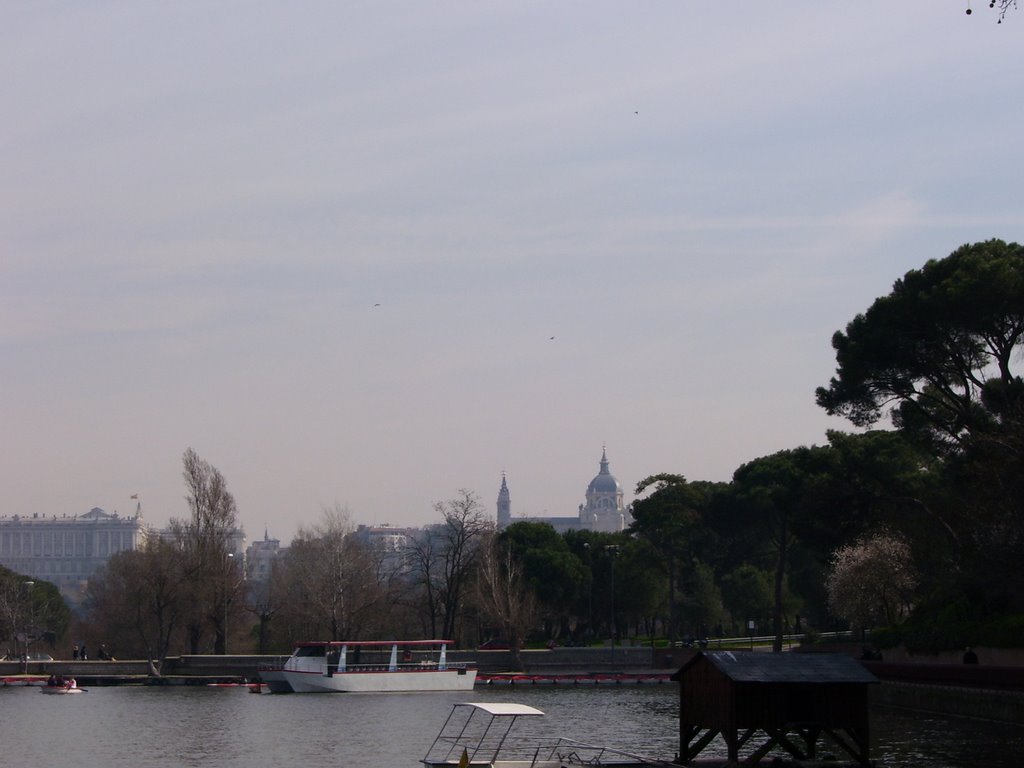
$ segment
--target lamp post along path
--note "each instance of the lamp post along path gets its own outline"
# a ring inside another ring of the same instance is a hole
[[[223,653],[227,656],[228,650],[228,630],[230,582],[233,568],[234,553],[228,551],[226,559],[225,588],[224,597]]]
[[[615,609],[615,560],[620,549],[619,545],[607,545],[606,549],[610,554],[611,558],[610,573],[610,595],[611,617],[611,662],[612,670],[614,673],[615,659],[615,653],[617,633],[617,627]]]
[[[26,675],[28,671],[30,648],[30,643],[29,639],[31,630],[34,623],[34,612],[33,595],[34,581],[29,580],[22,583],[26,589],[29,612],[29,620],[23,631],[24,661],[23,670]]]

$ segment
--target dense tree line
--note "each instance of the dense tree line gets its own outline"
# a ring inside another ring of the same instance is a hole
[[[834,377],[815,394],[825,411],[848,418],[858,431],[829,431],[825,445],[791,447],[747,462],[725,483],[693,482],[680,473],[655,473],[637,483],[631,528],[616,534],[574,531],[561,535],[545,524],[520,520],[501,531],[470,490],[435,505],[436,520],[401,550],[375,550],[358,537],[345,509],[326,510],[320,523],[301,532],[264,582],[247,581],[227,548],[237,512],[223,476],[189,450],[183,459],[190,517],[172,524],[172,535],[115,556],[90,584],[88,620],[95,634],[118,646],[120,653],[161,660],[173,651],[222,652],[230,648],[284,653],[297,638],[449,637],[464,646],[499,637],[516,650],[524,642],[590,643],[624,638],[673,640],[753,633],[774,635],[779,649],[786,633],[841,628],[889,628],[874,637],[931,648],[1015,642],[1024,618],[1024,385],[1018,371],[1024,334],[1024,248],[993,239],[964,247],[908,273],[832,338],[837,364]],[[0,635],[24,621],[24,599],[16,599],[19,581],[0,575]]]
[[[832,338],[839,367],[828,386],[817,390],[817,402],[829,412],[846,416],[858,426],[871,426],[888,416],[900,441],[892,467],[876,466],[872,487],[892,530],[905,536],[923,578],[908,625],[909,637],[920,643],[965,642],[965,632],[983,632],[990,642],[999,642],[1019,631],[1024,607],[1024,575],[1019,567],[1024,550],[1024,387],[1019,371],[1024,325],[1024,248],[1015,243],[992,240],[963,246],[944,259],[932,260],[895,282],[891,294],[878,299]]]
[[[1024,332],[1024,249],[1018,244],[992,240],[962,247],[907,274],[833,337],[837,374],[815,394],[820,407],[849,419],[859,432],[829,431],[825,445],[788,448],[743,464],[728,483],[689,482],[682,474],[658,473],[637,483],[631,530],[615,536],[576,532],[561,536],[537,523],[517,522],[494,538],[508,572],[531,598],[520,627],[499,626],[512,639],[526,633],[567,643],[623,635],[674,639],[754,631],[773,635],[778,649],[785,633],[813,629],[889,627],[888,639],[926,648],[1012,641],[1024,624],[1024,463],[1024,384],[1019,373]]]

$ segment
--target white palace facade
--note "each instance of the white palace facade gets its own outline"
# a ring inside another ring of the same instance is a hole
[[[112,555],[122,551],[133,550],[140,546],[144,533],[140,509],[132,517],[108,513],[97,507],[84,514],[58,517],[35,514],[28,516],[0,516],[0,565],[19,574],[53,583],[67,599],[77,603],[89,578]]]

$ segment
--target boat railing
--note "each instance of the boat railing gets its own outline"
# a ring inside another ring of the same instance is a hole
[[[482,737],[467,738],[463,735],[450,738],[442,738],[437,741],[422,762],[429,765],[457,764],[463,752],[467,753],[468,765],[492,765],[497,761],[499,753],[502,761],[515,761],[525,766],[536,766],[540,760],[542,752],[550,751],[542,746],[510,743],[504,744],[506,732],[489,733]]]
[[[339,670],[339,665],[334,662],[326,662],[321,660],[318,664],[311,664],[307,657],[304,666],[306,671],[325,675],[343,672],[384,672],[393,671],[388,662],[354,663],[349,663]],[[395,668],[399,671],[431,671],[442,669],[436,660],[411,661],[399,662]],[[261,671],[278,671],[285,668],[285,663],[291,657],[281,657],[276,661],[262,664],[257,668]],[[466,670],[473,667],[473,664],[464,662],[449,662],[442,668],[448,670]]]
[[[672,762],[602,745],[595,745],[563,737],[547,736],[508,739],[516,720],[544,716],[542,711],[524,704],[491,702],[468,702],[455,705],[421,762],[428,768],[435,768],[459,765],[517,768],[564,768],[568,766],[614,766],[618,768],[677,766]]]
[[[496,765],[505,763],[523,768],[539,768],[543,766],[613,766],[617,768],[666,767],[678,768],[677,764],[664,760],[605,746],[585,743],[566,738],[558,738],[553,742],[530,742],[506,741],[507,731],[499,728],[498,732],[489,732],[482,738],[467,738],[461,734],[457,737],[439,740],[442,747],[438,755],[438,741],[422,762],[427,765],[456,765],[464,749],[470,765]]]
[[[626,766],[678,766],[673,762],[602,745],[590,744],[562,737],[548,748],[540,748],[531,766],[538,762],[555,761],[564,765],[588,765],[601,766],[605,765]]]

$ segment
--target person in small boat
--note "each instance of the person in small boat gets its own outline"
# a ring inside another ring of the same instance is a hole
[[[57,678],[55,674],[51,673],[47,681],[47,687],[57,687]]]
[[[66,689],[73,689],[77,688],[77,681],[73,678],[69,678],[65,684]]]

